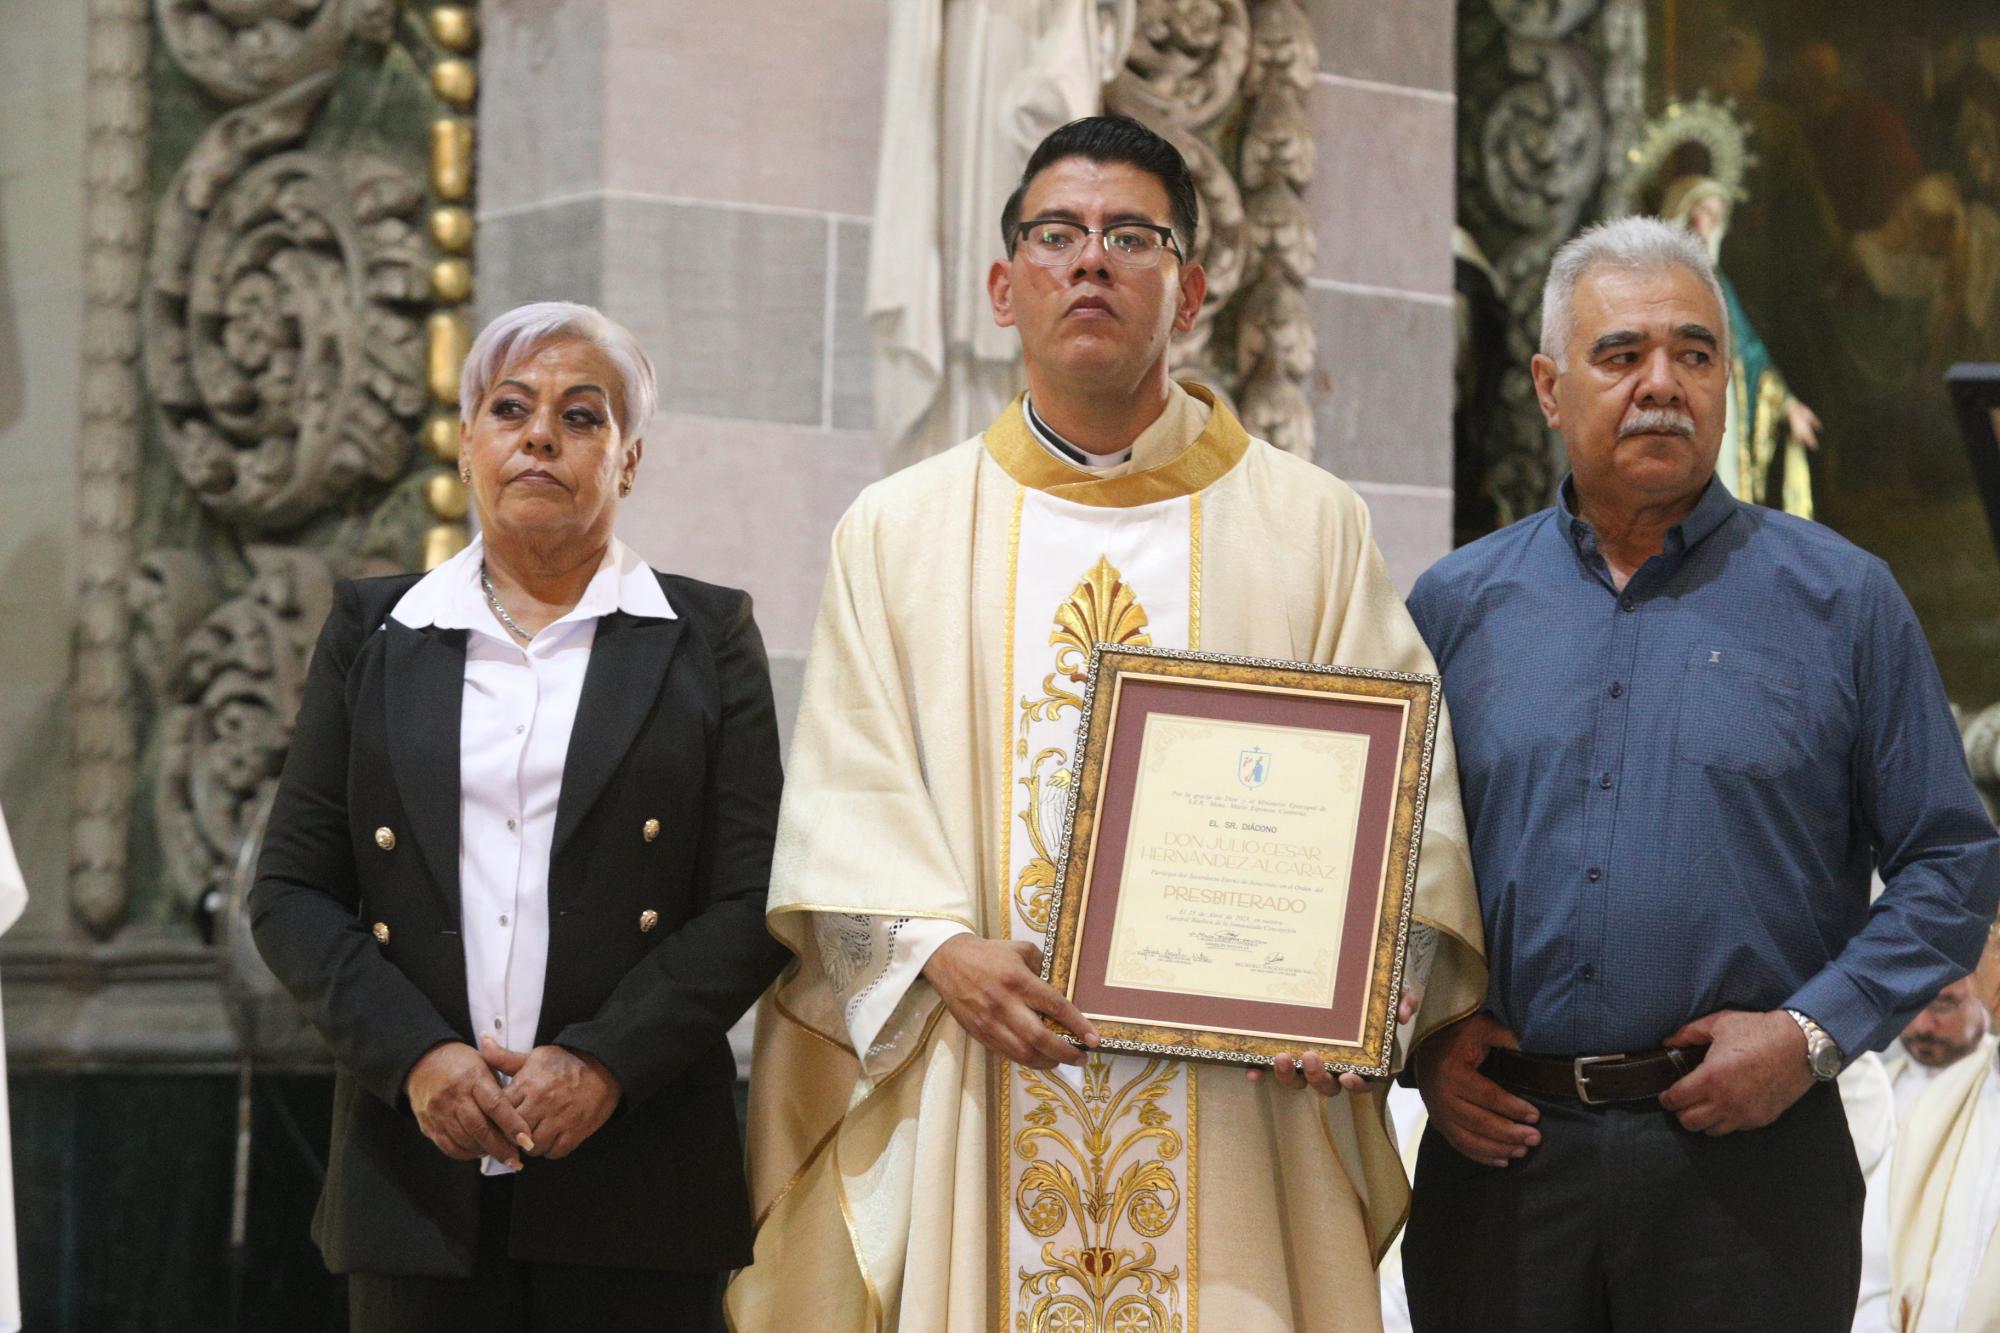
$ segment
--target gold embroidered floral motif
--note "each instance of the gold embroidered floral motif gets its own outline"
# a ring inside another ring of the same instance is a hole
[[[1057,611],[1049,644],[1057,648],[1055,671],[1045,676],[1041,699],[1022,698],[1017,757],[1028,758],[1030,727],[1037,722],[1054,722],[1065,708],[1081,712],[1082,696],[1058,682],[1080,685],[1087,680],[1088,655],[1095,642],[1110,642],[1125,646],[1150,646],[1147,614],[1108,557],[1101,556]],[[1047,748],[1036,755],[1020,785],[1027,789],[1027,803],[1019,815],[1028,832],[1034,854],[1021,871],[1012,889],[1013,900],[1024,921],[1037,933],[1047,930],[1057,869],[1051,850],[1058,842],[1071,777],[1065,751]],[[1045,761],[1052,761],[1053,772],[1045,772]]]
[[[1038,753],[1029,766],[1029,773],[1017,783],[1027,790],[1026,807],[1018,814],[1028,834],[1033,853],[1014,885],[1013,902],[1023,918],[1034,930],[1046,932],[1052,910],[1056,870],[1051,850],[1059,839],[1073,776],[1066,764],[1067,755],[1059,748],[1047,748]]]
[[[1096,642],[1107,642],[1122,646],[1151,645],[1151,638],[1145,632],[1149,619],[1131,589],[1125,585],[1119,571],[1103,556],[1056,613],[1057,627],[1049,642],[1058,648],[1056,669],[1078,685],[1085,681],[1089,651]]]
[[[1152,1240],[1172,1229],[1182,1208],[1181,1187],[1168,1164],[1182,1154],[1183,1136],[1162,1104],[1185,1067],[1176,1062],[1149,1060],[1135,1076],[1113,1089],[1111,1060],[1093,1054],[1085,1068],[1081,1092],[1060,1077],[1022,1068],[1022,1085],[1031,1103],[1012,1145],[1024,1163],[1015,1192],[1016,1211],[1030,1234],[1043,1239],[1040,1269],[1019,1269],[1020,1308],[1015,1321],[1016,1333],[1181,1333],[1180,1268],[1161,1270]],[[1059,1246],[1051,1239],[1066,1230],[1075,1244]]]
[[[1021,699],[1021,733],[1017,749],[1017,757],[1027,757],[1027,730],[1034,721],[1053,721],[1064,707],[1081,711],[1081,695],[1056,683],[1063,678],[1075,686],[1087,681],[1088,656],[1094,643],[1107,642],[1123,646],[1151,646],[1147,616],[1135,593],[1124,583],[1122,574],[1102,555],[1057,611],[1049,644],[1058,648],[1054,671],[1043,679],[1044,696],[1038,700]]]

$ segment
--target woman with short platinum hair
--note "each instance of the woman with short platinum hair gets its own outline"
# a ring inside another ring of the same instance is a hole
[[[342,581],[315,654],[250,903],[257,946],[333,1051],[336,1070],[333,1142],[314,1232],[331,1271],[347,1274],[353,1330],[720,1329],[722,1275],[751,1261],[751,1227],[726,1034],[786,958],[763,924],[781,773],[768,665],[747,594],[653,571],[614,535],[619,505],[635,480],[656,395],[653,365],[630,333],[589,306],[538,302],[500,315],[475,340],[462,373],[459,465],[479,521],[479,537],[431,573]]]

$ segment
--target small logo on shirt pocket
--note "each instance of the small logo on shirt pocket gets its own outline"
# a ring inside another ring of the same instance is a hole
[[[1711,768],[1759,778],[1775,777],[1792,769],[1806,758],[1800,713],[1803,676],[1797,664],[1777,653],[1742,651],[1703,646],[1690,653],[1684,678],[1675,747],[1681,759]]]

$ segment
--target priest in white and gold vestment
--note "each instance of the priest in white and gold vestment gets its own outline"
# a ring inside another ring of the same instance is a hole
[[[1982,1042],[1975,1056],[1955,1062],[1927,1086],[1898,1135],[1891,1175],[1889,1214],[1895,1327],[1905,1333],[1953,1333],[2000,1329],[2000,1201],[2000,1071],[1991,1042]]]
[[[993,267],[995,316],[1021,333],[1030,389],[981,435],[868,488],[838,526],[794,738],[770,896],[770,925],[798,957],[761,1006],[751,1082],[750,1174],[760,1224],[755,1263],[733,1283],[726,1308],[738,1333],[801,1329],[1043,1333],[1250,1333],[1379,1328],[1375,1261],[1402,1222],[1408,1190],[1376,1087],[1328,1097],[1228,1068],[1094,1052],[1078,1066],[1004,1060],[971,1037],[993,996],[1010,988],[1053,1017],[1067,1007],[1027,972],[1047,920],[1089,648],[1099,640],[1427,672],[1435,669],[1385,571],[1363,502],[1327,472],[1254,439],[1208,391],[1167,379],[1167,339],[1192,322],[1204,289],[1193,246],[1193,189],[1173,149],[1132,121],[1100,117],[1061,128],[1034,155],[1003,224],[1010,256]],[[1475,1008],[1486,995],[1481,938],[1448,728],[1441,726],[1421,852],[1411,969],[1422,1003],[1404,1041]],[[965,988],[965,956],[1021,974],[1003,987]],[[1320,1092],[1337,1091],[1315,1059],[1306,1071]]]

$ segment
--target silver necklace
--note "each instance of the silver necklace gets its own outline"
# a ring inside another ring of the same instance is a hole
[[[532,637],[518,626],[501,603],[483,564],[480,571],[480,580],[489,605],[499,619],[507,629],[525,643],[531,641]]]

